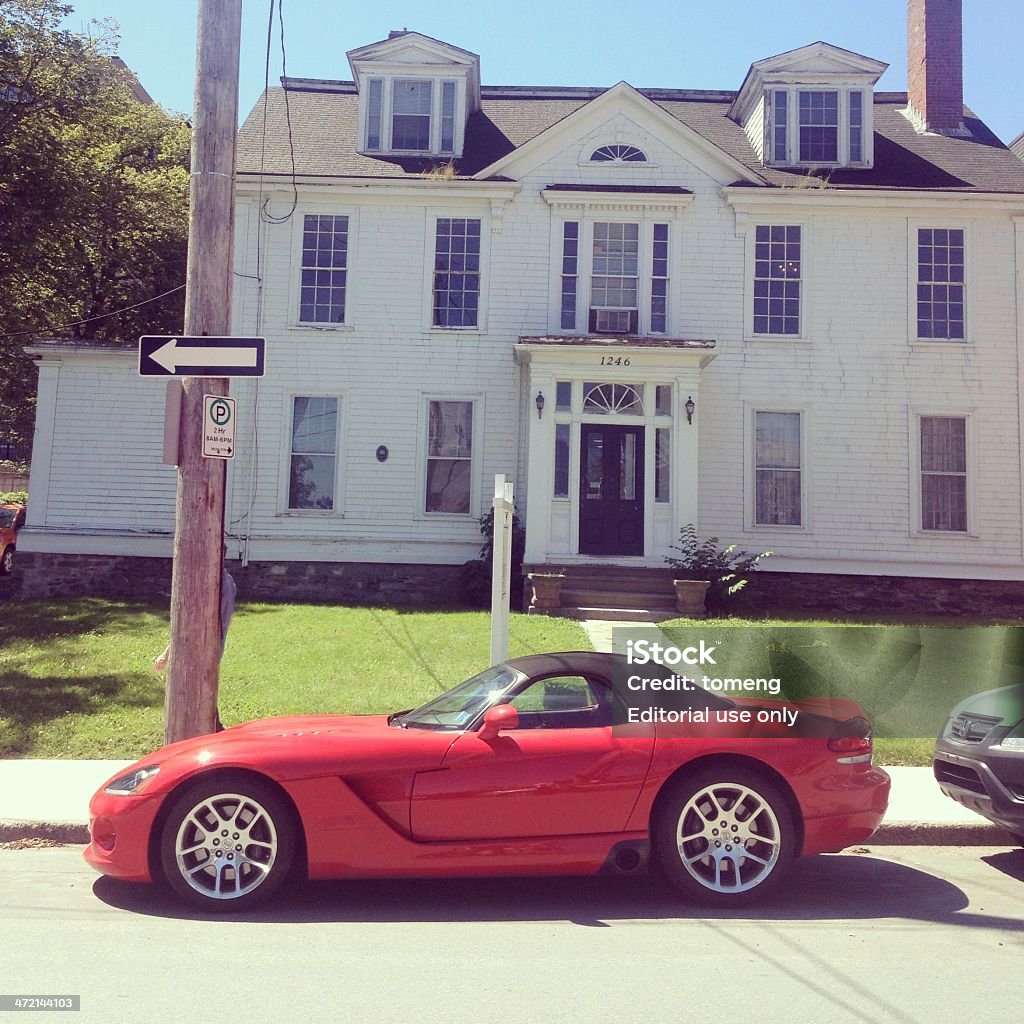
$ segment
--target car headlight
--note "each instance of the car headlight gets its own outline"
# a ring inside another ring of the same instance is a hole
[[[1004,749],[1017,750],[1024,751],[1024,736],[1007,736],[1002,739],[997,746]]]
[[[159,765],[154,765],[136,769],[117,778],[105,787],[104,792],[108,794],[119,795],[133,794],[143,787],[145,783],[157,774],[160,770]]]

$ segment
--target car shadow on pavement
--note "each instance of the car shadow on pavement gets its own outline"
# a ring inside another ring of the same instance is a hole
[[[1024,850],[1011,850],[997,853],[982,857],[982,861],[1009,877],[1024,883]]]
[[[254,921],[268,923],[367,923],[426,922],[567,921],[583,927],[611,927],[616,921],[709,920],[814,921],[901,918],[1024,932],[1024,920],[964,912],[970,901],[958,886],[924,871],[863,853],[809,857],[793,865],[778,894],[750,907],[733,910],[716,910],[682,901],[657,874],[634,877],[447,879],[398,879],[314,882],[290,887],[265,905],[247,912],[223,914],[192,911],[156,887],[124,883],[102,877],[93,884],[94,895],[109,906],[142,915],[182,919]]]

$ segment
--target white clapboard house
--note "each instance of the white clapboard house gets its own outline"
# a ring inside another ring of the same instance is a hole
[[[238,155],[234,334],[268,338],[266,377],[234,382],[240,436],[229,474],[228,534],[245,593],[379,600],[446,598],[454,567],[476,555],[496,473],[514,480],[529,566],[660,568],[685,523],[751,550],[774,550],[762,576],[826,602],[948,595],[953,581],[973,581],[978,600],[1007,600],[1024,571],[1020,354],[1024,333],[1024,166],[964,104],[958,1],[910,0],[910,92],[877,91],[886,63],[820,41],[755,61],[736,89],[483,86],[480,56],[412,30],[351,50],[344,80],[289,78],[259,101],[241,129]],[[137,377],[135,350],[38,341],[39,402],[24,562],[26,592],[79,587],[165,588],[174,522],[175,469],[161,464],[163,382]]]

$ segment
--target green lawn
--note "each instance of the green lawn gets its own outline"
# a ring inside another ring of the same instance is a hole
[[[221,672],[220,711],[226,725],[275,714],[334,712],[386,712],[418,704],[485,667],[489,659],[489,616],[484,613],[241,603],[233,620]],[[164,682],[150,666],[167,641],[168,617],[166,605],[96,599],[61,602],[4,602],[0,619],[0,757],[128,758],[146,753],[162,743]],[[922,638],[920,627],[887,627],[860,646],[843,634],[845,648],[821,652],[813,648],[796,674],[784,651],[774,653],[770,671],[784,677],[787,695],[849,696],[862,703],[875,725],[877,761],[890,764],[929,765],[934,737],[948,709],[964,694],[997,685],[1008,637],[999,627],[976,631],[968,648],[962,640],[972,631],[946,629]],[[562,618],[512,616],[511,655],[591,647],[580,625]],[[746,647],[756,643],[762,629],[819,631],[836,624],[723,619],[664,623],[661,628],[671,640],[722,633],[731,628]]]
[[[487,666],[489,659],[490,617],[482,612],[427,612],[303,605],[239,604],[233,619],[221,671],[220,712],[226,725],[275,714],[334,712],[383,712],[414,706]],[[0,757],[127,758],[143,754],[162,744],[164,683],[150,666],[168,640],[168,612],[164,605],[94,599],[61,602],[5,602],[0,620]],[[519,615],[511,617],[511,656],[544,651],[592,648],[580,625],[564,619]]]

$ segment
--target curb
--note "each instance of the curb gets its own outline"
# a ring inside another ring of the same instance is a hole
[[[988,823],[954,823],[895,822],[885,823],[862,845],[885,846],[1017,846],[1021,844],[1004,830]],[[0,820],[0,844],[35,839],[47,839],[57,843],[86,845],[89,841],[88,826],[77,822],[49,822]]]
[[[1007,832],[994,825],[982,822],[976,823],[891,822],[882,824],[866,843],[867,845],[886,846],[1017,846],[1021,844]]]
[[[64,844],[88,844],[90,840],[87,825],[77,822],[52,822],[0,820],[0,843],[14,842],[31,839],[45,839]]]

